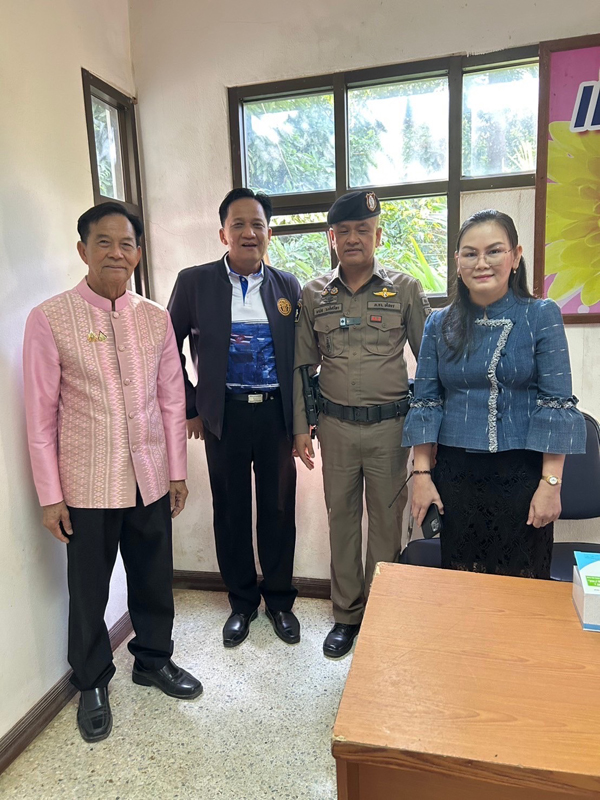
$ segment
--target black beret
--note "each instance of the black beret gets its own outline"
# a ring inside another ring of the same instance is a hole
[[[354,191],[343,196],[336,200],[328,212],[327,223],[331,225],[351,220],[362,220],[377,216],[381,213],[381,209],[379,200],[373,191]]]

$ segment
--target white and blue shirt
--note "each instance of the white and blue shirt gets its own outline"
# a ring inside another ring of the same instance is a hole
[[[227,390],[233,392],[247,392],[252,390],[271,391],[279,386],[272,335],[260,291],[264,277],[263,264],[258,272],[245,277],[233,271],[226,255],[225,263],[232,288],[231,329],[226,381]]]

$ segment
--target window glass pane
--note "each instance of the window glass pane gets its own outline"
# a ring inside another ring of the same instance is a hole
[[[326,223],[327,217],[327,212],[314,212],[312,213],[291,214],[283,215],[274,215],[271,219],[271,227],[282,225],[293,225],[307,223]]]
[[[327,235],[324,231],[314,233],[273,236],[270,243],[268,252],[271,265],[294,274],[303,286],[309,280],[332,269]]]
[[[387,185],[448,178],[448,87],[446,78],[435,78],[373,87],[352,89],[348,91],[349,143],[350,186]]]
[[[433,294],[446,292],[447,286],[447,201],[445,196],[433,197],[415,198],[381,202],[382,211],[380,221],[383,230],[382,245],[376,250],[376,257],[386,267],[405,272],[418,279],[426,292]]]
[[[125,201],[125,196],[118,122],[118,113],[116,109],[97,98],[92,96],[92,108],[94,124],[95,143],[100,191],[103,196]]]
[[[538,65],[534,64],[464,75],[463,93],[463,175],[468,176],[481,176],[535,171],[538,103]]]
[[[321,94],[248,103],[244,104],[244,119],[247,174],[247,184],[251,189],[277,194],[335,189],[335,162],[333,94]]]

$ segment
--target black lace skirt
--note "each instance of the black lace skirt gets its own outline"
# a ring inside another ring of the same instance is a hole
[[[447,568],[534,578],[549,579],[553,540],[553,523],[539,529],[526,524],[530,503],[542,474],[542,454],[534,451],[516,450],[497,453],[471,453],[461,449],[439,445],[433,478],[444,505],[443,528],[441,536],[442,567]]]

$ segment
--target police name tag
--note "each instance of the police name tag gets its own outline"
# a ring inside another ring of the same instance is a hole
[[[343,308],[342,304],[329,304],[325,306],[317,307],[314,309],[314,313],[315,317],[327,314],[335,313],[339,313]]]
[[[367,304],[368,309],[372,309],[385,310],[391,311],[400,312],[403,304],[389,301],[369,301]]]

